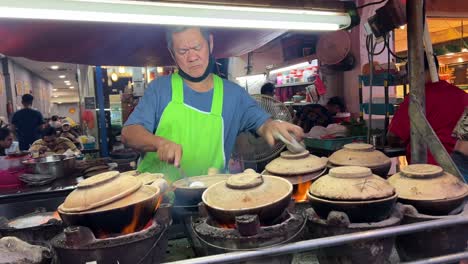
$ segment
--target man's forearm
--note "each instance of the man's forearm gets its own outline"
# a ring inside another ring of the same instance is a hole
[[[127,146],[139,151],[146,152],[156,152],[161,138],[154,135],[147,131],[143,126],[139,125],[132,125],[122,128],[122,142]]]

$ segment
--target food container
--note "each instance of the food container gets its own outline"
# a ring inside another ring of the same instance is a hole
[[[227,180],[231,175],[227,174],[223,174],[211,173],[209,171],[208,175],[191,177],[184,179],[179,180],[173,183],[172,184],[178,205],[198,205],[202,200],[202,196],[204,191],[211,186],[217,183]]]
[[[210,216],[219,223],[224,224],[234,224],[236,216],[251,214],[252,215],[258,215],[260,223],[266,225],[270,224],[280,216],[288,206],[291,200],[293,188],[292,184],[288,181],[279,177],[261,175],[252,170],[248,169],[242,173],[232,175],[225,181],[219,182],[209,187],[202,195],[202,199]]]
[[[106,236],[110,236],[139,231],[150,221],[157,207],[157,202],[160,195],[160,191],[158,187],[145,185],[137,178],[132,176],[122,176],[116,171],[110,171],[89,178],[79,183],[76,190],[69,194],[63,203],[58,207],[58,211],[65,224],[70,225],[76,225],[89,227],[96,235],[106,234]]]
[[[427,164],[413,164],[405,167],[398,173],[389,178],[389,183],[395,188],[401,203],[413,205],[420,213],[431,215],[446,215],[458,207],[464,202],[468,195],[468,186],[455,176],[445,171],[439,166]]]
[[[375,149],[372,145],[363,143],[352,143],[344,145],[342,149],[335,152],[329,157],[329,160],[331,167],[336,166],[359,166],[366,167],[371,169],[373,173],[386,178],[391,166],[391,161],[386,155],[379,151]]]
[[[26,166],[32,169],[35,174],[53,175],[57,178],[74,175],[76,158],[74,157],[68,157],[64,155],[53,155],[43,158],[33,158],[25,160],[22,163]]]
[[[397,199],[397,196],[393,187],[385,180],[378,176],[373,174],[370,168],[354,166],[343,166],[330,169],[329,174],[325,175],[313,182],[309,189],[308,197],[311,205],[322,218],[326,219],[331,211],[339,211],[347,214],[351,222],[355,223],[366,222],[377,222],[388,218]]]

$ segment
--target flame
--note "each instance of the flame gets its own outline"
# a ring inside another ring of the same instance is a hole
[[[221,223],[217,225],[221,228],[230,229],[235,229],[236,227],[236,225],[234,224],[223,224]]]
[[[134,213],[132,219],[132,220],[128,225],[123,228],[121,233],[124,234],[129,234],[135,232],[137,227],[139,217],[141,213],[142,209],[142,208],[141,204],[136,204],[135,207]]]
[[[52,217],[58,220],[61,220],[61,218],[58,212],[59,211],[56,211],[54,212]]]
[[[295,202],[303,202],[307,201],[307,193],[311,184],[312,184],[312,181],[309,181],[303,182],[301,176],[299,176],[299,182],[295,188],[295,189],[292,196],[295,200]]]

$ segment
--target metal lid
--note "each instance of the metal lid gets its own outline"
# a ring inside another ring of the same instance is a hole
[[[312,155],[307,151],[301,153],[295,154],[289,151],[283,151],[280,156],[272,161],[266,165],[265,169],[269,172],[273,174],[286,176],[290,175],[309,174],[320,170],[326,167],[328,160],[327,158],[322,158]]]
[[[60,207],[60,210],[64,212],[80,212],[92,209],[111,203],[124,197],[138,190],[142,186],[142,182],[138,178],[131,176],[121,176],[118,171],[110,171],[108,172],[102,173],[89,178],[79,183],[76,189],[67,196],[64,202]]]
[[[251,170],[247,170],[243,172],[245,173],[235,174],[229,177],[227,181],[219,182],[209,187],[203,194],[202,199],[205,204],[210,207],[225,211],[231,211],[244,210],[258,208],[274,203],[283,199],[287,196],[292,194],[293,187],[291,183],[288,181],[279,177],[261,175]]]
[[[467,185],[454,175],[443,171],[441,167],[435,165],[425,164],[413,164],[402,168],[401,172],[391,176],[388,180],[392,186],[394,186],[400,198],[410,200],[434,200],[449,199],[468,195],[468,189]]]
[[[365,167],[351,166],[343,166],[330,169],[330,173],[314,181],[309,189],[309,191],[312,195],[323,198],[337,200],[353,200],[357,201],[362,200],[369,200],[385,198],[394,195],[395,191],[393,187],[388,182],[377,175],[373,175],[370,169]]]
[[[329,161],[334,165],[343,166],[360,166],[372,168],[388,165],[392,162],[390,160],[386,155],[379,151],[375,150],[373,146],[369,144],[359,143],[352,143],[350,144],[346,144],[342,149],[335,152],[329,157]]]

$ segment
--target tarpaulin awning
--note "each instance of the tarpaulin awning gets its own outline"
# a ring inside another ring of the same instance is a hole
[[[165,33],[166,27],[157,25],[120,24],[56,21],[9,19],[0,19],[0,53],[7,56],[24,57],[39,61],[52,61],[92,65],[154,66],[159,65],[169,65],[174,64],[166,47]],[[260,47],[283,34],[285,30],[254,30],[217,28],[211,30],[214,36],[214,54],[216,58],[224,58],[243,55]]]

